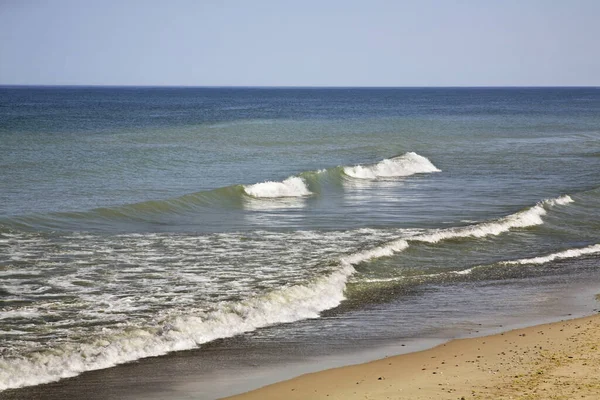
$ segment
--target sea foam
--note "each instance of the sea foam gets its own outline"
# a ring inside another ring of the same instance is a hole
[[[420,173],[426,173],[439,172],[441,171],[425,157],[413,152],[408,152],[401,156],[383,160],[374,165],[360,165],[349,167],[344,167],[343,170],[346,175],[354,178],[363,179],[380,179],[400,177],[404,177]]]
[[[84,343],[66,343],[48,350],[33,352],[26,356],[12,357],[0,357],[0,390],[40,384],[78,375],[82,372],[106,368],[147,357],[163,355],[170,352],[196,348],[207,342],[240,334],[271,325],[318,317],[322,311],[336,307],[345,299],[345,290],[348,279],[355,271],[354,265],[369,259],[390,255],[393,250],[400,250],[408,245],[405,241],[397,240],[394,245],[382,251],[377,248],[342,256],[333,271],[306,283],[282,288],[263,295],[237,302],[221,302],[211,311],[189,309],[183,314],[174,314],[157,317],[154,326],[130,327],[125,330],[107,329],[106,334]]]
[[[539,225],[543,223],[542,217],[547,214],[547,209],[555,206],[568,204],[573,202],[572,198],[566,194],[557,198],[544,200],[539,202],[534,206],[529,208],[496,220],[489,221],[462,227],[434,230],[427,233],[419,234],[392,241],[379,246],[367,252],[358,254],[368,254],[370,258],[374,258],[390,256],[395,253],[403,251],[409,247],[411,242],[416,242],[437,243],[444,240],[473,237],[478,238],[489,236],[495,236],[515,228],[524,228]],[[355,263],[362,261],[358,260]]]
[[[412,240],[432,243],[436,243],[442,240],[457,238],[473,237],[478,238],[497,235],[514,228],[524,228],[543,224],[542,217],[547,214],[547,208],[559,205],[565,205],[573,201],[570,196],[565,195],[554,199],[550,199],[538,202],[535,206],[499,219],[463,227],[444,229],[412,238]]]
[[[337,306],[344,298],[344,291],[347,279],[355,270],[349,262],[342,262],[339,269],[306,285],[297,285],[272,292],[266,295],[239,302],[226,302],[219,304],[216,310],[209,312],[198,311],[190,314],[169,316],[158,322],[156,327],[148,328],[129,329],[125,332],[115,331],[88,343],[68,344],[46,351],[36,352],[28,356],[8,358],[0,358],[0,390],[40,384],[74,376],[86,371],[101,369],[147,357],[163,355],[170,352],[195,348],[204,343],[220,338],[229,337],[270,325],[318,317],[321,311]]]
[[[84,344],[67,344],[61,347],[16,358],[0,358],[0,390],[40,384],[78,375],[82,372],[106,368],[147,357],[163,355],[170,352],[196,348],[202,344],[221,338],[229,337],[271,325],[318,317],[322,311],[336,307],[345,299],[344,292],[348,278],[355,272],[354,265],[367,260],[391,254],[391,248],[382,252],[376,249],[352,254],[341,258],[336,270],[305,285],[297,285],[274,291],[265,295],[238,302],[224,302],[211,312],[197,311],[182,315],[169,316],[157,322],[157,327],[130,329],[125,332],[117,331]],[[400,240],[395,242],[394,249],[399,250],[408,245]]]
[[[587,247],[570,249],[559,252],[537,257],[514,260],[506,261],[501,261],[493,265],[539,265],[548,263],[556,260],[577,258],[585,255],[600,254],[600,244],[596,244]],[[410,278],[420,278],[418,279],[437,277],[447,275],[469,275],[475,270],[482,268],[490,268],[492,265],[479,265],[462,270],[452,271],[445,271],[437,273],[411,276]],[[367,279],[363,282],[369,283],[382,283],[402,281],[409,278],[405,276],[397,276],[399,277]]]
[[[543,223],[541,217],[546,214],[546,208],[569,203],[573,201],[568,195],[555,199],[545,200],[528,209],[497,220],[464,227],[449,229],[397,239],[377,247],[341,257],[337,269],[306,284],[300,284],[273,291],[265,295],[236,302],[221,302],[211,311],[189,310],[184,314],[167,315],[156,320],[156,326],[133,328],[123,331],[115,329],[107,331],[105,335],[85,343],[72,343],[18,357],[0,357],[0,390],[40,384],[78,375],[85,371],[101,369],[147,357],[163,355],[170,352],[191,349],[216,339],[228,337],[271,325],[318,317],[322,311],[336,307],[345,299],[345,290],[348,279],[355,271],[354,266],[370,259],[390,256],[408,248],[411,241],[418,241],[435,243],[441,240],[459,237],[480,237],[499,234],[515,227],[526,227]],[[563,258],[576,254],[587,254],[600,251],[600,244],[585,249],[571,250],[544,257],[538,259]],[[468,274],[473,268],[455,273]]]
[[[507,261],[502,262],[502,264],[511,265],[538,264],[544,264],[556,260],[564,259],[575,258],[585,255],[588,255],[600,253],[600,244],[596,244],[587,247],[570,249],[559,252],[537,257],[531,258]]]
[[[249,195],[258,198],[278,198],[301,197],[308,196],[312,194],[303,179],[299,177],[290,177],[281,182],[268,181],[251,185],[244,186],[244,191]]]
[[[555,260],[577,258],[582,256],[600,253],[600,243],[583,248],[578,248],[570,249],[559,252],[537,257],[514,260],[506,261],[501,261],[497,264],[504,265],[539,265],[551,262]],[[469,268],[464,270],[447,272],[450,274],[461,275],[467,275],[473,272],[473,270],[487,266],[483,265]]]

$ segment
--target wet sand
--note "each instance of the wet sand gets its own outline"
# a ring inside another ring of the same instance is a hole
[[[535,326],[484,337],[455,340],[428,350],[383,359],[369,363],[333,369],[301,376],[291,380],[270,385],[257,390],[228,398],[229,400],[280,399],[498,399],[600,399],[600,315],[587,317]]]
[[[596,345],[600,321],[593,317],[586,319],[569,319],[597,313],[599,298],[593,300],[598,288],[592,284],[553,294],[562,294],[560,302],[544,302],[544,308],[533,307],[528,314],[513,314],[520,309],[512,308],[512,319],[505,314],[496,315],[487,321],[479,319],[479,323],[464,324],[428,337],[406,337],[393,342],[369,340],[348,342],[335,337],[328,341],[307,342],[260,340],[260,347],[255,344],[263,336],[289,337],[284,329],[297,329],[297,326],[276,326],[252,333],[214,341],[194,350],[172,353],[166,356],[146,358],[111,368],[93,371],[51,383],[0,392],[1,400],[32,399],[42,400],[87,399],[94,400],[117,399],[190,399],[207,400],[240,393],[278,382],[282,382],[236,398],[318,398],[331,399],[360,398],[383,399],[434,398],[464,399],[509,398],[521,384],[523,392],[537,379],[542,395],[514,395],[513,398],[552,398],[548,393],[560,393],[553,398],[573,398],[569,391],[582,385],[589,388],[588,398],[599,399],[600,395],[595,379],[600,375]],[[580,364],[575,374],[565,374],[562,386],[551,387],[561,370],[554,369],[552,363],[575,366],[580,359]],[[513,331],[506,330],[562,319],[566,321]],[[451,338],[486,334],[492,336],[447,341]],[[382,360],[351,367],[345,366],[378,359]],[[386,357],[395,354],[406,354],[398,357]],[[572,381],[583,377],[589,380]]]

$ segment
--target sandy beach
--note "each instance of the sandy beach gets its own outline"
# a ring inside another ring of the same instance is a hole
[[[291,380],[267,386],[257,390],[227,398],[233,400],[276,399],[493,399],[600,399],[600,315],[588,317],[535,326],[484,337],[455,340],[428,350],[383,359],[369,363],[333,369],[301,376]]]

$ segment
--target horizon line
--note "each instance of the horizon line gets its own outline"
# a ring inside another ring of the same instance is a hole
[[[437,89],[441,88],[454,89],[483,89],[506,88],[565,88],[600,88],[600,86],[592,85],[509,85],[505,86],[497,85],[475,85],[471,86],[463,85],[419,86],[418,85],[398,86],[368,86],[364,85],[356,86],[347,86],[343,85],[335,86],[320,86],[302,85],[298,86],[290,85],[137,85],[91,84],[4,84],[0,83],[0,88],[167,88],[226,89]]]

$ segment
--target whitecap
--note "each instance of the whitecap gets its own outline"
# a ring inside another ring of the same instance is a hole
[[[420,173],[429,173],[442,171],[432,164],[430,160],[414,152],[408,152],[403,155],[389,159],[385,159],[373,165],[359,165],[351,167],[344,167],[343,170],[346,175],[354,178],[371,180],[376,179],[394,178],[399,177],[404,177]]]
[[[249,195],[258,198],[273,198],[302,197],[309,196],[312,194],[303,179],[299,177],[290,177],[281,182],[268,181],[251,185],[244,186],[244,191]]]
[[[556,260],[564,259],[575,258],[585,255],[597,254],[600,253],[600,244],[597,244],[582,248],[575,248],[566,250],[559,252],[537,257],[502,262],[502,264],[510,265],[529,264],[544,264]]]

